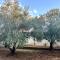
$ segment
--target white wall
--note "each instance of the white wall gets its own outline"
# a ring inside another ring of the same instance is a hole
[[[37,46],[42,47],[49,47],[50,45],[49,41],[45,39],[42,40],[39,42],[38,43],[36,39],[35,43],[35,47],[36,46],[39,47]],[[29,37],[27,41],[26,45],[29,45],[34,46],[34,38],[33,37]]]

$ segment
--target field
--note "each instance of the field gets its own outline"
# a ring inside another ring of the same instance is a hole
[[[55,51],[43,50],[33,50],[21,49],[17,49],[16,54],[13,56],[7,54],[9,54],[9,50],[4,48],[0,48],[0,60],[60,60],[60,51]]]

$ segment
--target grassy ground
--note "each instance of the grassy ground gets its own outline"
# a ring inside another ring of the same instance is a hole
[[[9,52],[9,50],[4,48],[0,48],[0,60],[60,60],[60,51],[55,51],[43,50],[31,50],[23,49],[19,49],[17,50],[15,55],[13,56],[8,55],[7,57],[7,55]]]

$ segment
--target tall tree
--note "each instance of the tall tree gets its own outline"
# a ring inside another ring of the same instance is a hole
[[[52,50],[53,49],[53,45],[56,39],[57,40],[60,39],[60,34],[57,33],[60,33],[58,32],[60,30],[60,27],[59,27],[60,26],[60,17],[59,17],[59,14],[60,14],[59,10],[57,10],[58,12],[56,12],[56,10],[52,10],[53,12],[51,12],[51,14],[53,14],[53,15],[50,15],[50,11],[48,15],[48,22],[49,22],[49,25],[47,26],[48,28],[47,32],[44,33],[45,34],[45,38],[50,41],[50,50]],[[54,12],[55,12],[55,13]],[[59,12],[59,13],[58,12]],[[54,14],[53,13],[54,13]],[[59,36],[59,37],[58,37]]]

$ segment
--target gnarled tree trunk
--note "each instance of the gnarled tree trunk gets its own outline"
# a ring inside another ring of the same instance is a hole
[[[9,48],[11,56],[12,55],[14,55],[16,51],[16,49],[14,45],[13,48]]]
[[[53,43],[55,42],[51,41],[50,44],[50,51],[53,50]]]

